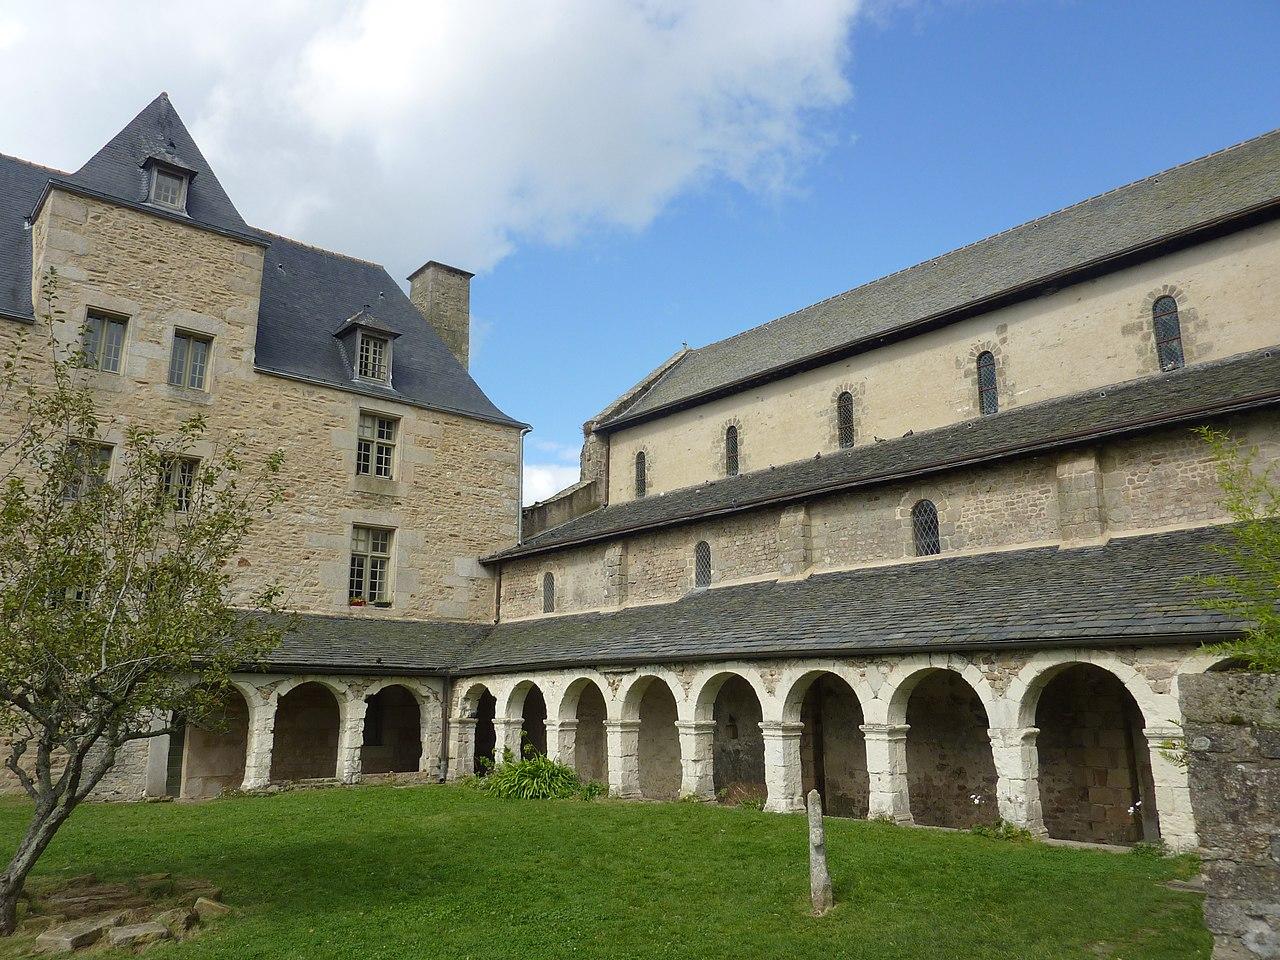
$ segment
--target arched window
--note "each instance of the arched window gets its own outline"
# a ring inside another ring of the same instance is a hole
[[[712,562],[710,545],[705,541],[699,541],[695,547],[695,587],[706,587],[710,585],[712,576]]]
[[[553,574],[547,571],[542,578],[542,601],[543,613],[549,613],[554,612],[555,606],[555,583]]]
[[[1178,305],[1174,298],[1168,295],[1157,298],[1152,306],[1153,326],[1159,365],[1163,372],[1182,368],[1185,362],[1181,335]]]
[[[642,498],[647,494],[647,483],[646,460],[645,452],[641,451],[636,454],[635,459],[635,497]]]
[[[916,556],[927,556],[940,554],[940,537],[938,515],[934,503],[929,500],[921,500],[916,503],[912,509],[913,538]]]
[[[738,430],[736,426],[730,425],[725,431],[725,463],[727,476],[736,476],[739,472],[739,453]]]
[[[977,358],[976,364],[980,413],[985,416],[998,412],[998,389],[996,377],[996,365],[994,355],[989,351],[983,351]]]
[[[850,392],[845,391],[838,396],[836,406],[838,439],[839,447],[843,449],[852,448],[855,443],[854,407],[853,397]]]

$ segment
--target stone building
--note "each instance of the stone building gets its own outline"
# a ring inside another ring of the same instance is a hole
[[[287,577],[304,620],[267,669],[238,676],[229,732],[158,739],[122,763],[110,787],[120,797],[169,791],[193,798],[285,780],[407,773],[458,778],[526,745],[560,759],[624,797],[760,798],[771,811],[792,811],[815,785],[833,813],[957,827],[1001,819],[1049,837],[1119,843],[1160,838],[1177,848],[1197,842],[1184,771],[1164,748],[1179,737],[1178,678],[1215,666],[1202,644],[1237,635],[1241,626],[1197,605],[1193,577],[1222,567],[1212,548],[1228,536],[1209,455],[1191,429],[1215,424],[1256,445],[1269,465],[1280,455],[1280,131],[1085,201],[718,342],[676,354],[585,425],[581,482],[520,514],[520,424],[497,411],[466,374],[468,274],[431,262],[413,276],[407,299],[381,268],[246,227],[163,96],[74,175],[0,159],[0,306],[13,347],[30,335],[32,280],[53,265],[65,282],[62,306],[124,344],[86,376],[120,418],[163,424],[202,404],[216,430],[237,430],[265,449],[285,440],[294,480],[290,509],[266,525],[248,553],[245,575]],[[194,349],[203,349],[202,383],[176,382]]]

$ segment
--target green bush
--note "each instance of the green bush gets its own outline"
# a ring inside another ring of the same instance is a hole
[[[521,799],[564,799],[582,795],[584,791],[582,781],[572,769],[545,756],[536,754],[519,760],[507,757],[479,782],[482,788],[498,797]]]

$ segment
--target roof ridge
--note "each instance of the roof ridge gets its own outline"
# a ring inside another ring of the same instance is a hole
[[[386,270],[385,266],[380,263],[322,247],[259,227],[250,227],[253,231],[267,237],[287,242],[311,251],[337,257],[360,264]]]
[[[50,173],[65,176],[72,175],[67,171],[63,170],[0,151],[0,158],[10,160],[27,166],[46,171]]]
[[[713,346],[729,342],[805,312],[839,300],[853,293],[925,267],[959,252],[971,249],[987,242],[1071,210],[1082,207],[1104,198],[1147,182],[1156,181],[1163,176],[1212,159],[1280,133],[1280,126],[1260,134],[1177,164],[1140,178],[1127,182],[950,249],[934,256],[872,279],[759,324],[691,350],[696,353]]]

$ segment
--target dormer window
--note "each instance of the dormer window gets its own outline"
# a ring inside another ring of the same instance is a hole
[[[185,212],[188,177],[182,174],[153,164],[149,202],[174,210]]]
[[[357,373],[360,378],[385,383],[389,381],[390,342],[385,338],[379,337],[362,330],[359,334]]]

